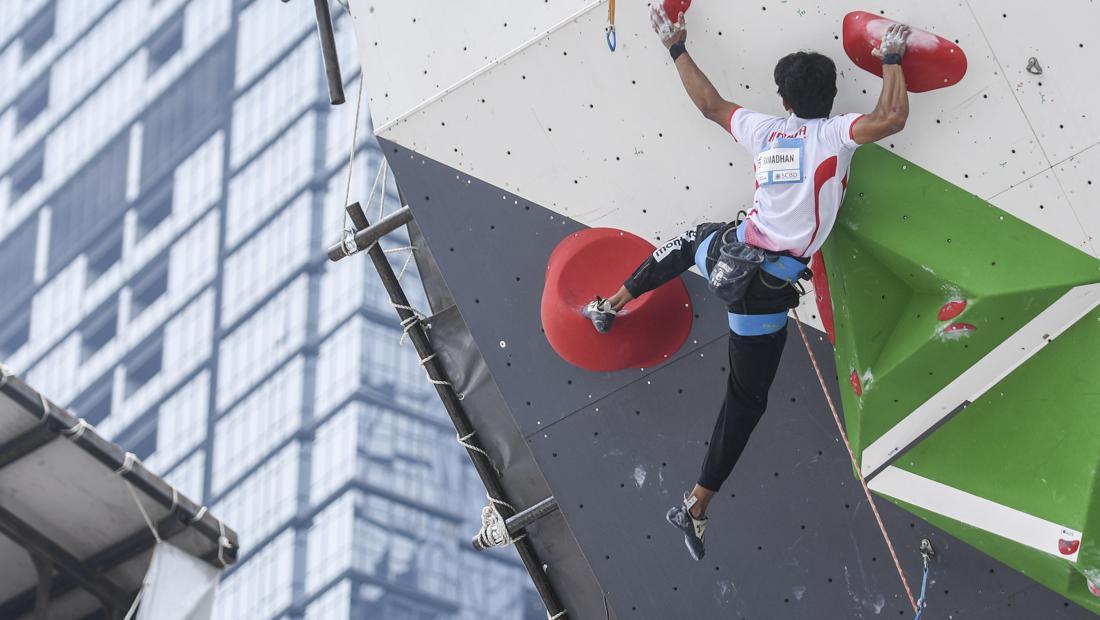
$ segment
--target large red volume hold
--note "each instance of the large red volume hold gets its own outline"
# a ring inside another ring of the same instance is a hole
[[[967,59],[962,49],[954,43],[927,31],[912,28],[907,43],[907,50],[901,64],[906,80],[907,89],[911,92],[924,92],[953,85],[962,79],[967,69]],[[855,11],[846,15],[843,21],[843,48],[854,64],[880,77],[882,73],[882,62],[871,53],[880,43],[883,35],[888,27],[896,22],[882,16],[862,11]]]
[[[682,346],[690,331],[693,317],[690,299],[682,280],[676,279],[630,303],[615,319],[610,332],[598,334],[591,322],[581,314],[584,306],[598,295],[612,295],[643,260],[655,250],[654,246],[642,238],[625,231],[609,228],[594,228],[571,234],[560,242],[549,258],[541,304],[541,315],[544,332],[551,346],[564,360],[583,369],[602,372],[655,366],[673,355]]]

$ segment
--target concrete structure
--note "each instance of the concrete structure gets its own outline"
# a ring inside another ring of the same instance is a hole
[[[240,531],[240,562],[226,573],[218,606],[219,618],[518,618],[532,610],[530,588],[514,557],[468,550],[484,495],[411,351],[398,345],[400,330],[370,266],[361,260],[327,264],[322,250],[339,235],[358,81],[354,38],[347,17],[337,8],[337,31],[349,103],[329,108],[310,2],[261,0],[34,0],[0,5],[0,216],[0,359],[44,393],[141,458],[189,496],[206,504]],[[380,160],[364,106],[350,199],[364,199]]]

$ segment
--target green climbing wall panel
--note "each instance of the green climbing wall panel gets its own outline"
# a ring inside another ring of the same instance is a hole
[[[846,422],[857,455],[1074,287],[1100,282],[1100,261],[1031,226],[880,147],[872,145],[857,151],[845,204],[824,251],[834,316],[836,355]],[[1080,552],[1075,563],[902,501],[897,503],[1049,587],[1100,613],[1100,599],[1089,594],[1083,573],[1100,583],[1100,518],[1096,489],[1100,442],[1100,311],[1095,308],[960,412],[894,461],[894,467],[1082,533]],[[966,301],[961,314],[941,321],[941,307]]]

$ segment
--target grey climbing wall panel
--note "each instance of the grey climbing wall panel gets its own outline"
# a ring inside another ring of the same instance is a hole
[[[583,226],[507,192],[382,139],[393,170],[506,407],[520,431],[609,603],[609,612],[620,618],[744,618],[753,620],[906,617],[912,614],[832,421],[793,324],[769,408],[738,467],[712,505],[707,557],[697,563],[689,559],[679,535],[662,518],[695,478],[725,386],[726,345],[723,309],[706,297],[702,278],[685,275],[696,317],[688,342],[675,357],[653,369],[591,374],[568,365],[551,350],[539,327],[539,306],[546,260],[559,239]],[[920,558],[916,548],[921,538],[930,538],[940,554],[932,569],[927,618],[1085,618],[1091,614],[884,500],[878,502],[912,585],[919,588]],[[835,377],[830,347],[819,332],[810,335],[827,377]]]

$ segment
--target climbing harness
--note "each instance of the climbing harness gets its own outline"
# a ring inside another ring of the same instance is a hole
[[[617,36],[615,24],[615,0],[608,0],[608,24],[605,35],[610,52],[615,52],[617,47]]]
[[[917,602],[917,611],[914,620],[920,620],[927,603],[926,598],[929,575],[929,560],[935,553],[928,539],[922,539],[920,547],[923,563],[923,573],[919,599]]]
[[[746,243],[741,218],[734,222],[709,234],[697,247],[695,255],[696,267],[704,274],[708,274],[708,287],[717,296],[728,304],[737,304],[744,298],[754,279],[759,278],[762,284],[768,288],[778,290],[790,285],[801,295],[806,293],[799,280],[808,278],[812,275],[805,263],[791,256],[766,251]],[[770,334],[785,328],[787,323],[787,310],[763,314],[743,314],[735,312],[728,312],[729,329],[740,336],[754,336]],[[782,281],[779,286],[769,284],[763,273]],[[720,250],[715,258],[711,245],[720,241]],[[729,234],[734,231],[737,237],[733,240],[729,239]],[[707,269],[712,262],[713,268]]]
[[[806,349],[841,438],[848,452],[853,468],[857,475],[874,517],[889,551],[902,584],[914,612],[919,614],[920,610],[899,561],[892,542],[866,482],[860,471],[859,466],[828,388],[797,311],[793,311],[799,333]]]

